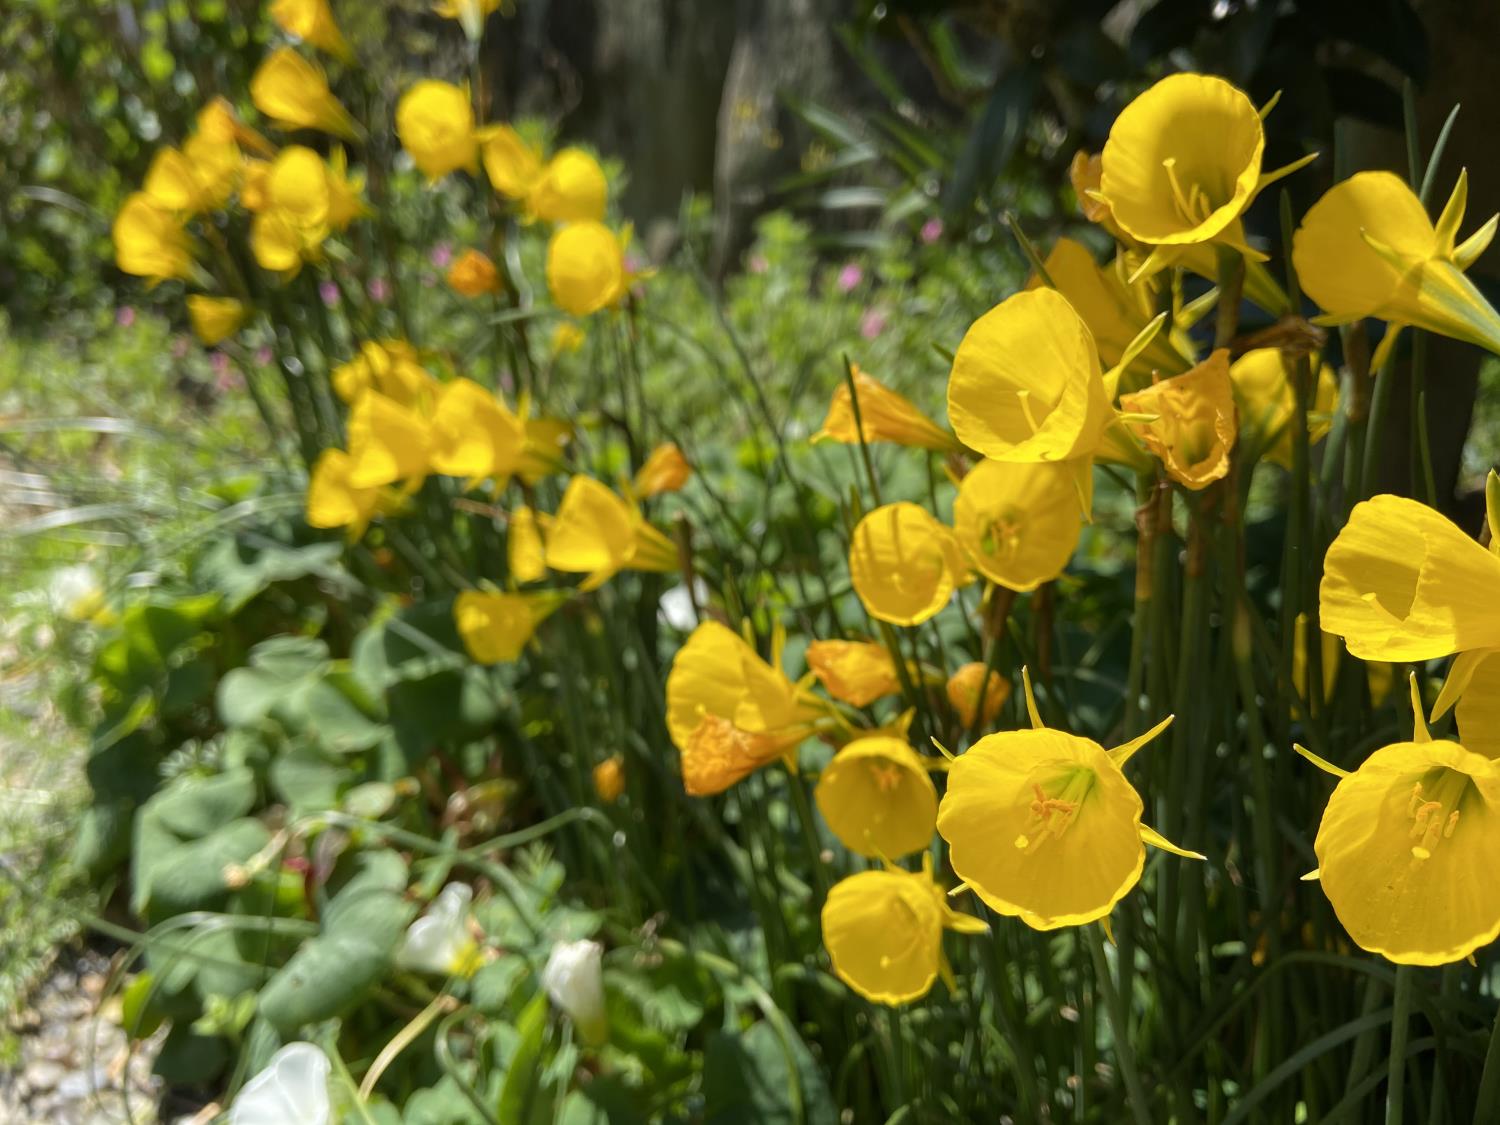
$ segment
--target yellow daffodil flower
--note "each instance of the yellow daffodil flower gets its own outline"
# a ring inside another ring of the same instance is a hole
[[[249,320],[250,308],[238,299],[194,294],[187,298],[187,310],[195,334],[205,346],[212,347],[235,334]]]
[[[511,126],[502,124],[484,127],[478,133],[483,163],[488,178],[495,191],[512,200],[524,200],[532,191],[542,176],[544,167],[542,150],[527,141]]]
[[[1041,930],[1083,924],[1106,916],[1139,879],[1144,865],[1146,843],[1192,859],[1203,856],[1180,849],[1141,822],[1142,800],[1121,771],[1128,759],[1169,725],[1171,717],[1126,744],[1108,751],[1091,740],[1048,728],[1042,724],[1023,671],[1033,729],[989,734],[952,762],[937,821],[938,831],[950,845],[950,860],[957,875],[991,908]]]
[[[904,740],[882,736],[858,738],[844,746],[824,769],[814,792],[817,808],[835,836],[850,850],[863,856],[893,859],[925,848],[931,843],[937,812],[937,794],[928,773],[929,766]]]
[[[539,515],[529,507],[523,506],[512,511],[509,516],[506,545],[507,549],[507,566],[510,577],[515,583],[524,584],[539,581],[546,576],[545,548],[542,535],[544,528],[550,529],[551,517],[545,514]]]
[[[290,47],[282,47],[272,52],[261,64],[250,82],[251,99],[256,108],[284,129],[314,129],[350,140],[358,140],[359,131],[352,118],[331,91],[321,68],[305,59]]]
[[[350,486],[358,488],[370,488],[406,481],[408,490],[414,492],[428,473],[432,446],[432,431],[426,419],[377,391],[367,391],[356,400],[348,420],[349,455],[352,461],[349,476]]]
[[[1121,407],[1128,412],[1155,417],[1150,421],[1131,423],[1148,449],[1161,460],[1171,477],[1189,489],[1198,490],[1228,474],[1230,452],[1237,437],[1237,424],[1227,349],[1220,349],[1187,373],[1160,381],[1140,391],[1120,396]]]
[[[616,803],[623,794],[626,787],[625,773],[623,756],[617,753],[594,766],[591,772],[591,781],[596,795],[600,802],[607,805]]]
[[[589,153],[577,148],[564,148],[556,153],[526,193],[525,210],[533,218],[556,223],[603,222],[608,198],[608,185],[601,166]]]
[[[266,210],[270,205],[268,189],[270,172],[272,164],[271,160],[255,159],[247,159],[243,165],[239,196],[239,203],[252,215]]]
[[[196,273],[189,237],[178,215],[142,191],[128,196],[113,220],[112,235],[117,267],[126,273],[146,278],[153,284],[170,279],[189,279]]]
[[[226,98],[216,97],[209,100],[198,113],[195,119],[194,133],[205,138],[212,143],[225,146],[232,145],[266,158],[273,156],[275,149],[263,135],[243,124],[232,105]]]
[[[623,242],[608,228],[597,221],[572,222],[559,228],[553,235],[548,246],[546,269],[548,286],[554,301],[563,310],[575,316],[587,316],[602,309],[616,307],[626,296],[631,279],[625,268]]]
[[[1261,348],[1248,351],[1230,365],[1229,373],[1242,427],[1259,435],[1265,460],[1288,469],[1292,468],[1293,436],[1291,429],[1295,421],[1295,394],[1291,381],[1294,361],[1277,348]],[[1310,445],[1318,443],[1328,434],[1338,403],[1337,377],[1331,365],[1318,361],[1316,383],[1312,400],[1308,405],[1308,436]]]
[[[327,0],[273,0],[268,9],[273,21],[286,33],[347,63],[354,62],[354,55],[339,29]]]
[[[981,920],[952,910],[941,887],[933,880],[929,861],[925,860],[922,872],[910,872],[894,868],[861,872],[840,881],[830,891],[821,914],[823,938],[835,975],[858,994],[875,1003],[896,1006],[924,997],[940,974],[951,981],[951,973],[941,948],[944,929],[965,933],[986,933],[989,927]]]
[[[984,459],[963,477],[954,504],[954,535],[971,563],[982,575],[1009,589],[1026,592],[1058,576],[1071,558],[1082,530],[1082,518],[1077,499],[1077,477],[1068,465],[1051,462],[1013,464]]]
[[[331,229],[336,232],[345,230],[354,220],[364,217],[371,213],[361,197],[364,186],[364,174],[351,175],[348,171],[347,158],[342,146],[334,146],[325,170],[329,198],[328,223]]]
[[[1411,687],[1416,723],[1413,741],[1392,744],[1375,751],[1353,772],[1342,770],[1297,747],[1300,754],[1340,779],[1326,806],[1314,844],[1319,866],[1314,874],[1354,943],[1400,964],[1439,965],[1459,961],[1500,936],[1500,881],[1494,880],[1491,860],[1500,844],[1500,762],[1472,752],[1456,742],[1432,740],[1421,717],[1423,708],[1413,673]]]
[[[324,529],[347,527],[351,540],[360,538],[380,504],[380,487],[355,487],[349,482],[353,461],[345,451],[331,448],[323,451],[312,468],[306,500],[306,520],[309,526]]]
[[[672,442],[666,442],[655,447],[634,477],[632,488],[637,497],[643,499],[664,493],[679,491],[691,477],[692,469],[678,446]]]
[[[478,149],[472,105],[468,91],[456,85],[436,80],[423,80],[416,83],[401,96],[396,109],[396,130],[403,147],[431,183],[456,170],[478,171]]]
[[[1313,154],[1275,171],[1263,174],[1264,133],[1261,115],[1243,92],[1221,78],[1186,73],[1167,76],[1134,99],[1116,118],[1102,153],[1099,193],[1119,227],[1139,243],[1170,248],[1213,242],[1236,248],[1248,258],[1265,258],[1246,244],[1241,215],[1264,187],[1316,158]]]
[[[888,442],[942,452],[956,452],[960,447],[954,436],[941,428],[905,397],[891,390],[855,365],[851,365],[858,402],[861,425],[857,427],[848,383],[841,383],[833,393],[827,415],[820,430],[810,440],[815,443],[826,439],[847,444],[858,444],[862,432],[865,443]]]
[[[882,506],[864,516],[855,528],[849,552],[849,568],[854,589],[867,611],[876,619],[899,625],[916,625],[932,617],[947,604],[954,590],[968,581],[969,570],[953,533],[917,504],[900,502]]]
[[[334,390],[344,402],[352,404],[368,390],[374,390],[403,406],[425,414],[433,408],[441,386],[422,366],[417,351],[409,342],[399,339],[380,340],[361,343],[358,355],[335,368],[331,375]]]
[[[467,39],[476,43],[482,36],[484,23],[488,16],[497,10],[510,11],[510,0],[434,0],[432,10],[438,16],[459,21]]]
[[[986,684],[986,665],[980,661],[963,664],[949,679],[945,689],[947,697],[965,728],[973,728],[980,715],[981,692],[983,696],[982,726],[987,727],[994,723],[1011,694],[1011,683],[994,671],[989,671]]]
[[[243,160],[236,146],[212,141],[200,134],[189,139],[181,150],[168,146],[157,150],[144,180],[143,190],[165,208],[190,216],[219,209],[228,201]]]
[[[1469,680],[1458,700],[1455,714],[1459,738],[1468,749],[1488,759],[1495,760],[1500,759],[1500,654],[1492,650],[1478,655],[1469,674]]]
[[[563,419],[543,417],[525,417],[526,443],[517,473],[525,483],[533,484],[564,469],[563,454],[574,433],[572,424]]]
[[[562,604],[566,596],[555,592],[527,593],[498,593],[469,590],[457,594],[453,608],[455,625],[469,655],[478,664],[508,663],[517,660],[539,625]]]
[[[322,244],[331,232],[332,196],[329,171],[322,158],[314,150],[293,144],[283,149],[269,168],[264,184],[265,204],[251,222],[251,244],[258,263],[265,269],[285,273],[294,273],[305,262],[320,257]]]
[[[636,505],[593,478],[577,475],[570,480],[553,520],[546,544],[546,564],[554,570],[587,575],[579,588],[586,590],[597,589],[622,569],[668,572],[678,569],[678,551],[667,537],[644,519]]]
[[[1435,227],[1417,196],[1403,180],[1388,172],[1361,172],[1334,186],[1308,211],[1293,239],[1293,261],[1303,288],[1325,311],[1318,324],[1344,324],[1366,316],[1386,320],[1390,326],[1371,363],[1377,371],[1389,354],[1401,327],[1412,326],[1463,340],[1500,354],[1500,315],[1463,273],[1491,243],[1500,216],[1493,217],[1463,243],[1457,241],[1467,201],[1467,175],[1463,171]]]
[[[446,279],[449,287],[462,296],[471,298],[501,292],[503,288],[498,271],[490,257],[471,247],[458,257],[447,272]]]
[[[856,707],[864,707],[882,697],[902,691],[897,667],[888,649],[880,643],[833,640],[814,640],[807,647],[806,662],[831,697]]]
[[[496,488],[502,488],[519,464],[525,444],[525,425],[496,395],[468,379],[459,378],[442,385],[431,418],[432,448],[430,467],[433,472],[478,481],[493,477]]]
[[[755,769],[776,759],[806,738],[824,707],[806,691],[811,677],[794,684],[781,669],[781,656],[786,634],[778,627],[772,635],[772,661],[766,662],[743,637],[716,621],[701,622],[675,656],[666,684],[667,728],[674,744],[682,751],[685,776],[692,769],[697,792],[719,792]]]

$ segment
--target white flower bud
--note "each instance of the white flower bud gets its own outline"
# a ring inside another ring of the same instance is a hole
[[[331,1117],[328,1083],[330,1063],[323,1051],[311,1043],[294,1042],[284,1046],[275,1053],[266,1067],[249,1080],[234,1099],[228,1115],[229,1125],[329,1125]]]
[[[580,940],[555,944],[541,975],[541,981],[553,1004],[570,1018],[582,1040],[589,1045],[602,1044],[609,1036],[602,977],[602,945],[596,941]]]

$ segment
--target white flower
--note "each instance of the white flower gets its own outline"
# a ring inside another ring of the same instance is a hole
[[[701,578],[694,578],[691,596],[687,585],[678,585],[664,592],[659,600],[659,615],[668,625],[682,632],[689,632],[697,626],[699,619],[694,607],[695,600],[700,605],[706,604],[709,597],[709,590]]]
[[[453,883],[443,888],[424,915],[411,924],[396,955],[396,964],[409,969],[446,975],[470,975],[475,967],[476,946],[467,926],[469,908],[472,900],[472,890],[467,884]]]
[[[91,617],[102,606],[104,598],[103,587],[95,570],[86,563],[59,568],[53,571],[48,582],[47,594],[49,605],[58,616],[75,621],[82,621]]]
[[[608,1028],[602,979],[601,963],[603,948],[600,943],[588,940],[555,943],[541,977],[541,981],[553,1004],[569,1017],[585,1043],[600,1044],[607,1040]]]
[[[248,1081],[235,1098],[228,1115],[229,1125],[329,1125],[331,1117],[327,1085],[331,1065],[322,1050],[308,1042],[293,1042],[278,1050],[265,1068]]]

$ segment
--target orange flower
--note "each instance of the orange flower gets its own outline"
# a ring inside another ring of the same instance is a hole
[[[680,491],[692,474],[692,470],[678,446],[672,442],[666,442],[655,448],[635,476],[633,487],[637,497],[644,499],[666,492]]]
[[[1199,490],[1228,473],[1230,452],[1236,439],[1237,423],[1227,349],[1220,349],[1185,374],[1163,380],[1139,392],[1120,396],[1121,407],[1126,412],[1155,416],[1153,421],[1132,423],[1150,451],[1160,459],[1171,476],[1189,489]]]
[[[473,298],[484,294],[501,292],[502,287],[497,269],[491,259],[477,249],[469,248],[451,265],[446,278],[449,286],[461,296]]]
[[[855,642],[832,640],[817,640],[809,644],[806,656],[808,664],[830,695],[837,699],[857,707],[864,707],[879,698],[900,692],[901,686],[896,665],[885,646],[874,642]]]
[[[861,425],[857,426],[848,382],[842,383],[833,394],[827,416],[819,432],[812,437],[813,442],[829,440],[847,444],[858,444],[862,432],[865,443],[888,442],[945,452],[960,449],[957,440],[931,420],[908,399],[888,388],[855,365],[851,365]]]

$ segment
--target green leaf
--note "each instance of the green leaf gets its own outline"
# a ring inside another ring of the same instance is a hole
[[[220,716],[229,726],[248,726],[261,722],[295,689],[320,676],[329,666],[327,647],[320,641],[305,637],[283,636],[263,641],[251,650],[248,666],[228,672],[220,683],[217,697]]]
[[[224,875],[226,866],[245,862],[269,843],[270,833],[259,821],[245,816],[256,802],[257,790],[253,774],[247,769],[237,769],[209,778],[186,777],[158,793],[144,806],[138,819],[132,864],[133,886],[131,905],[135,913],[164,917],[187,910],[211,906],[229,890]]]
[[[223,535],[199,556],[192,572],[195,583],[222,593],[230,612],[234,612],[274,584],[312,576],[344,584],[350,581],[339,564],[343,547],[338,542],[318,542],[301,546],[286,544],[262,535],[246,532],[236,536]]]
[[[516,1025],[519,1037],[507,1065],[497,1111],[499,1125],[519,1125],[529,1119],[537,1090],[543,1040],[545,1035],[548,1010],[548,1002],[545,992],[538,991],[523,1011]]]
[[[704,1121],[710,1125],[832,1125],[839,1116],[819,1068],[804,1043],[789,1027],[777,1028],[762,1020],[740,1035],[718,1032],[709,1037],[704,1060]]]

